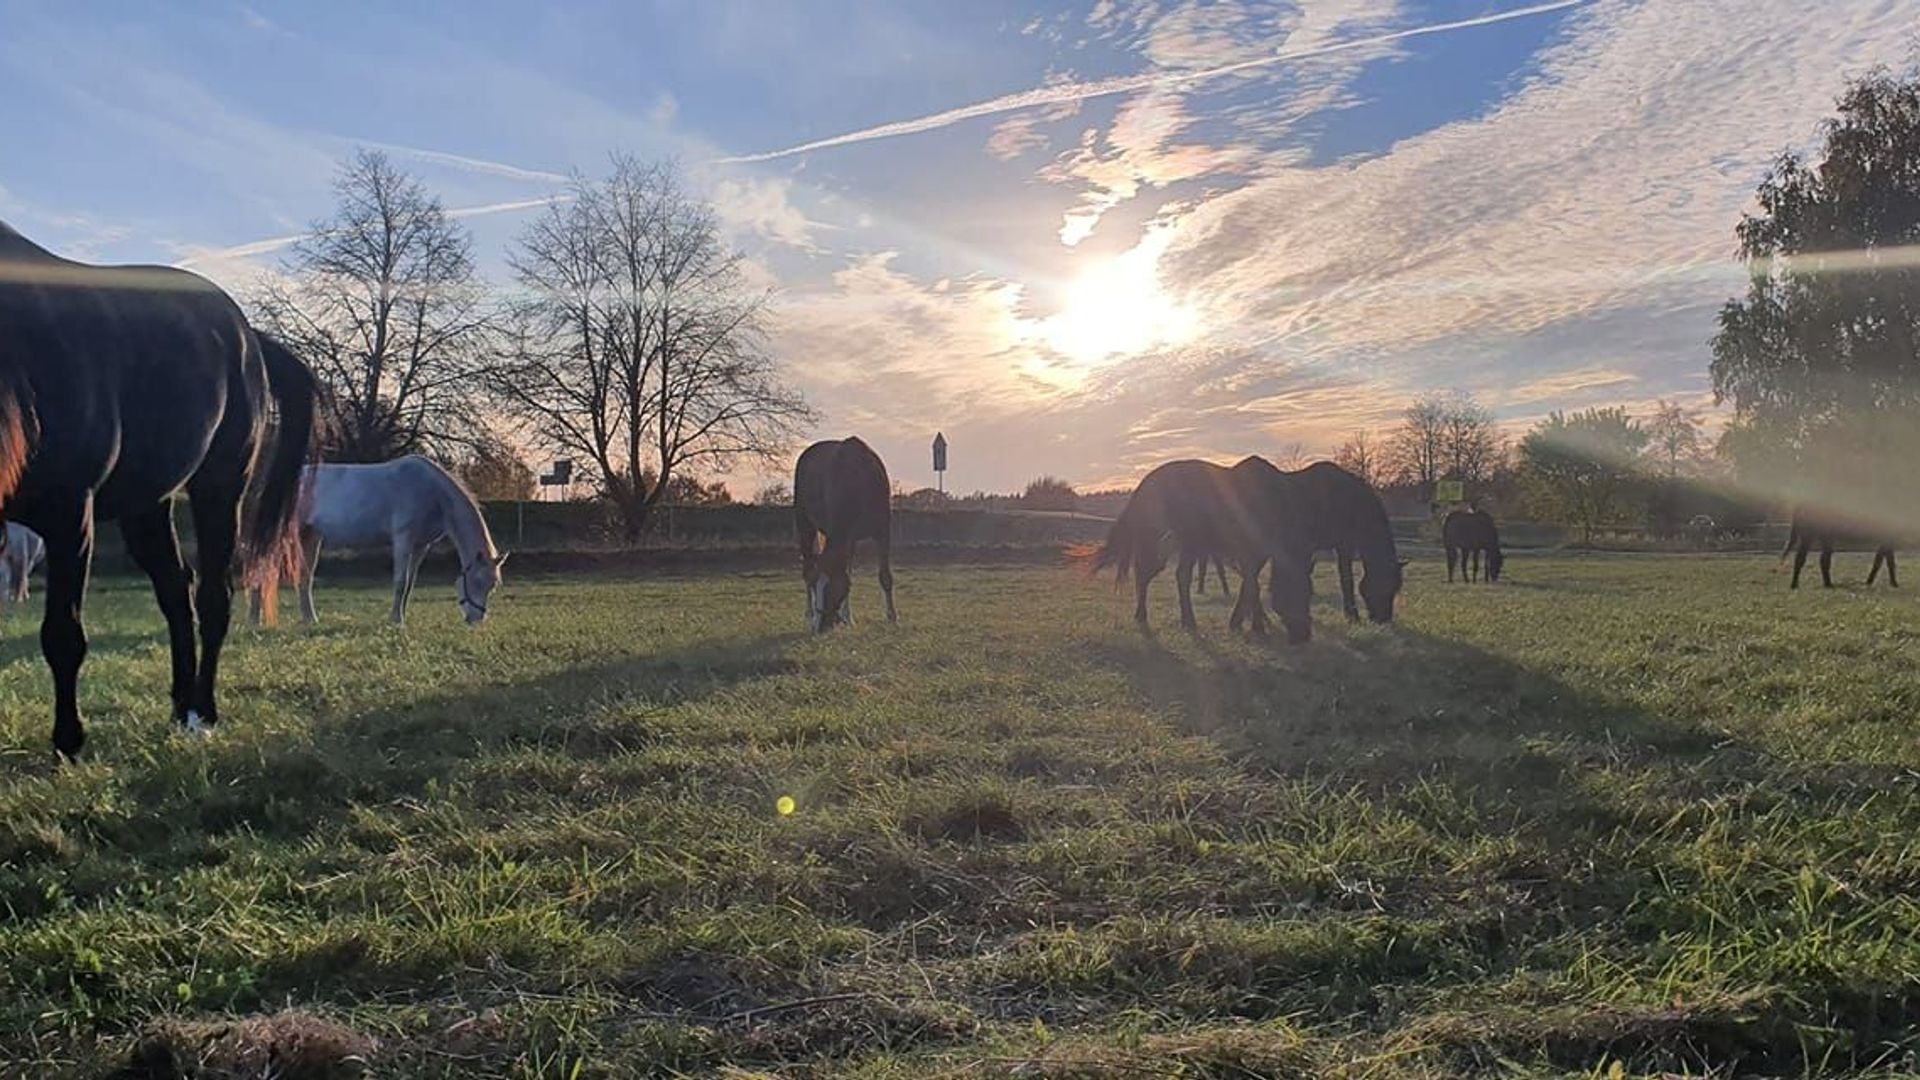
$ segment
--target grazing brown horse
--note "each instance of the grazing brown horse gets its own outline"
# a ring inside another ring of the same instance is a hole
[[[1831,562],[1836,545],[1869,542],[1858,530],[1807,509],[1795,510],[1791,523],[1789,537],[1779,557],[1783,563],[1790,552],[1794,558],[1790,589],[1796,589],[1811,546],[1817,543],[1822,551],[1819,562],[1823,586],[1832,589]],[[1894,548],[1886,543],[1875,547],[1875,557],[1866,583],[1873,585],[1884,562],[1889,587],[1898,587]]]
[[[1444,519],[1442,531],[1448,566],[1448,580],[1452,583],[1457,562],[1463,582],[1478,580],[1483,552],[1485,557],[1485,581],[1498,582],[1502,570],[1504,559],[1497,528],[1490,514],[1480,508],[1455,509]]]
[[[85,739],[76,688],[88,645],[81,619],[98,521],[118,520],[128,553],[147,575],[167,624],[171,649],[173,721],[190,733],[206,733],[216,721],[215,674],[230,620],[233,564],[242,529],[242,499],[266,445],[269,407],[279,412],[279,434],[266,465],[247,538],[255,550],[269,550],[287,531],[311,434],[316,390],[311,372],[285,348],[255,333],[229,295],[199,276],[165,267],[98,267],[58,258],[0,223],[0,511],[39,533],[46,542],[46,608],[39,639],[54,681],[53,745],[66,759],[77,756]],[[184,562],[174,530],[171,499],[184,491],[191,503],[199,574]]]
[[[1284,566],[1277,562],[1270,586],[1273,606],[1304,611],[1311,595],[1312,553],[1331,550],[1336,554],[1343,609],[1349,619],[1359,619],[1352,562],[1358,557],[1366,571],[1357,589],[1371,622],[1391,622],[1395,600],[1403,584],[1404,561],[1400,559],[1383,502],[1368,483],[1334,463],[1319,461],[1297,471],[1282,471],[1257,458],[1249,458],[1265,473],[1263,481],[1271,491],[1278,531],[1274,539],[1276,549],[1299,554]]]
[[[808,447],[796,461],[793,488],[796,539],[801,553],[803,577],[808,593],[809,628],[823,633],[836,622],[850,623],[851,560],[856,543],[865,538],[878,546],[879,576],[889,622],[897,622],[890,557],[891,485],[882,459],[857,436],[843,440],[818,442]]]
[[[1242,575],[1240,597],[1229,623],[1236,630],[1246,621],[1255,637],[1267,635],[1267,621],[1258,597],[1258,571],[1270,560],[1290,567],[1298,557],[1275,546],[1282,532],[1278,506],[1267,473],[1278,472],[1262,459],[1250,457],[1230,468],[1199,460],[1179,460],[1157,467],[1143,479],[1117,519],[1094,560],[1093,570],[1117,567],[1117,582],[1133,574],[1136,592],[1136,622],[1147,622],[1146,596],[1151,580],[1167,565],[1163,545],[1170,540],[1180,555],[1176,571],[1183,627],[1196,627],[1190,592],[1193,569],[1204,557],[1235,566]],[[1292,641],[1304,641],[1309,633],[1306,597],[1290,593],[1276,595],[1275,605]],[[1282,575],[1292,584],[1301,575]]]

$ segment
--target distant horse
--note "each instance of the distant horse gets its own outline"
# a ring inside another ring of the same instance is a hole
[[[1290,567],[1298,556],[1276,546],[1283,533],[1276,497],[1266,474],[1279,472],[1261,458],[1250,457],[1230,468],[1197,459],[1178,460],[1156,467],[1140,482],[1094,557],[1093,571],[1116,567],[1118,582],[1134,576],[1137,622],[1147,622],[1146,596],[1151,582],[1166,565],[1165,547],[1170,543],[1179,553],[1175,576],[1183,627],[1197,626],[1191,602],[1191,574],[1204,557],[1235,566],[1242,575],[1240,595],[1228,623],[1235,630],[1245,622],[1255,636],[1264,637],[1269,627],[1257,595],[1260,568],[1276,559]],[[1275,603],[1291,641],[1304,641],[1309,633],[1306,597],[1295,596],[1296,603]],[[1282,575],[1289,582],[1299,581],[1299,575]]]
[[[392,550],[394,595],[390,619],[394,625],[404,625],[406,611],[422,560],[431,546],[445,536],[453,539],[461,569],[455,585],[461,609],[469,625],[483,622],[507,556],[498,551],[475,499],[450,473],[427,457],[411,455],[380,464],[319,464],[308,468],[301,494],[298,528],[303,557],[299,562],[298,590],[303,624],[311,625],[318,621],[311,588],[322,546],[362,547],[387,546]],[[274,566],[250,584],[252,623],[274,622],[281,571]]]
[[[890,557],[891,533],[891,485],[883,462],[868,445],[857,437],[817,442],[803,451],[796,463],[792,489],[796,538],[808,597],[809,628],[823,633],[836,622],[851,623],[851,561],[856,543],[864,539],[873,541],[878,549],[879,576],[889,622],[897,622]]]
[[[53,745],[68,760],[79,754],[85,738],[76,688],[88,644],[81,617],[98,521],[119,520],[128,552],[149,577],[170,631],[173,719],[189,732],[205,732],[217,719],[215,688],[218,661],[230,621],[233,564],[242,529],[241,503],[264,445],[274,440],[247,533],[255,550],[270,550],[293,514],[299,473],[310,443],[316,390],[311,373],[290,351],[253,331],[229,295],[197,275],[165,267],[98,267],[58,258],[0,224],[0,510],[46,539],[47,601],[40,639],[55,685]],[[183,490],[189,497],[197,541],[198,577],[184,564],[173,527],[171,498]],[[277,441],[266,436],[270,403],[279,413]]]
[[[1442,531],[1447,560],[1449,582],[1453,581],[1457,562],[1463,581],[1478,580],[1483,552],[1485,557],[1485,579],[1489,582],[1498,582],[1504,559],[1497,528],[1490,514],[1479,508],[1453,510],[1444,520]]]
[[[1867,541],[1848,527],[1805,510],[1796,510],[1792,519],[1789,537],[1779,557],[1783,563],[1790,552],[1794,559],[1790,589],[1796,589],[1811,546],[1817,543],[1821,550],[1819,564],[1824,588],[1833,588],[1830,571],[1832,556],[1837,545]],[[1866,583],[1873,585],[1884,562],[1889,587],[1898,587],[1894,548],[1890,545],[1881,544],[1875,548],[1875,557]]]
[[[1299,554],[1283,574],[1278,564],[1270,584],[1275,609],[1301,608],[1311,591],[1312,553],[1331,550],[1336,554],[1344,614],[1350,619],[1359,619],[1352,565],[1357,556],[1366,571],[1357,589],[1371,622],[1391,622],[1395,600],[1402,586],[1404,561],[1400,559],[1383,502],[1368,483],[1332,462],[1317,462],[1297,471],[1285,472],[1254,458],[1266,468],[1266,482],[1275,490],[1281,531],[1279,548]]]
[[[29,596],[29,576],[44,558],[45,544],[40,536],[19,522],[8,522],[5,527],[3,548],[0,552],[0,597],[15,604],[23,604]]]

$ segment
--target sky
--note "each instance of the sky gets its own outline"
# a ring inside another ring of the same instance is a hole
[[[672,0],[589,3],[28,3],[0,0],[0,218],[57,252],[93,261],[181,263],[241,290],[329,207],[333,172],[359,146],[379,148],[425,182],[471,231],[483,271],[503,283],[514,237],[575,170],[596,176],[614,152],[677,160],[775,294],[771,351],[823,418],[813,437],[863,436],[906,489],[933,483],[928,445],[937,429],[950,440],[949,491],[1010,490],[1045,472],[1086,487],[1122,483],[1175,456],[1328,455],[1355,429],[1385,429],[1414,394],[1469,390],[1514,431],[1555,409],[1674,400],[1709,413],[1708,345],[1718,307],[1745,287],[1732,232],[1772,159],[1812,145],[1846,78],[1915,59],[1920,0],[1087,0],[1073,3]]]

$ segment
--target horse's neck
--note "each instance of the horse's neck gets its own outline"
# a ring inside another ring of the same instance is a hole
[[[447,532],[456,546],[462,566],[469,566],[481,555],[490,560],[497,559],[498,553],[484,519],[477,505],[466,492],[449,478],[437,476],[436,492]]]

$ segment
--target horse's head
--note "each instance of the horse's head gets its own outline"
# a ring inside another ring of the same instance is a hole
[[[851,589],[850,565],[844,560],[823,560],[808,571],[809,625],[816,632],[825,632],[837,624],[847,622],[845,608]]]
[[[1392,622],[1395,599],[1403,584],[1404,560],[1393,559],[1368,564],[1358,590],[1366,606],[1370,620],[1377,623]]]
[[[502,581],[502,569],[508,555],[504,553],[496,557],[480,555],[467,563],[457,581],[460,605],[468,625],[476,625],[486,620],[491,595]]]

